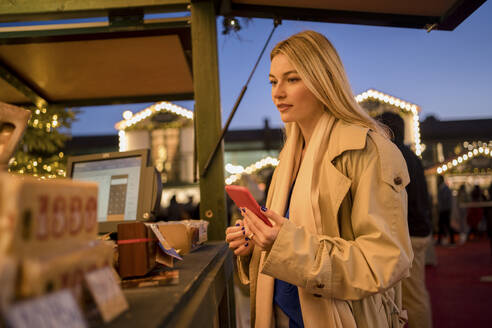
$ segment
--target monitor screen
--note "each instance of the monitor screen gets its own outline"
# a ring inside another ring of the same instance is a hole
[[[113,221],[124,221],[137,219],[137,213],[139,196],[142,161],[141,155],[136,157],[118,158],[113,158],[102,160],[98,160],[73,163],[71,175],[73,179],[78,180],[96,182],[99,188],[98,195],[98,222]]]
[[[89,181],[98,183],[98,221],[99,233],[115,232],[119,223],[137,220],[154,220],[159,210],[162,190],[161,177],[158,171],[153,166],[149,166],[150,160],[150,149],[141,149],[122,152],[101,153],[67,157],[67,176],[76,180]]]

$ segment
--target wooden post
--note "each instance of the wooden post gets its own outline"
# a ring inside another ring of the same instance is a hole
[[[221,133],[221,119],[217,45],[215,9],[213,1],[209,0],[191,2],[191,21],[193,69],[193,77],[195,101],[196,135],[198,162],[200,178],[200,217],[211,222],[208,229],[210,240],[223,240],[225,236],[225,230],[227,223],[227,217],[224,186],[224,174],[223,147],[216,155],[206,175],[202,176],[203,169],[206,161]]]

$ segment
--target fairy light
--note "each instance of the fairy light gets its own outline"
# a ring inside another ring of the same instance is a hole
[[[387,94],[385,94],[376,90],[370,89],[358,95],[355,98],[358,103],[368,99],[369,98],[396,106],[408,113],[413,115],[413,120],[412,125],[414,138],[415,148],[415,152],[417,156],[421,156],[423,149],[421,141],[420,127],[419,118],[419,113],[421,110],[419,106]]]
[[[171,103],[169,102],[163,101],[154,104],[134,114],[128,110],[123,113],[123,120],[115,124],[115,128],[119,131],[119,151],[124,151],[128,150],[128,138],[124,130],[133,126],[145,119],[159,112],[163,111],[173,113],[177,115],[185,118],[191,120],[193,119],[193,112],[183,107]]]
[[[240,173],[244,172],[244,167],[240,165],[236,166],[232,164],[228,163],[225,167],[225,170],[230,173],[233,174],[242,174]]]
[[[127,120],[132,119],[130,118],[134,115],[133,114],[130,110],[127,110],[123,112],[123,115],[122,115],[125,120]]]
[[[233,174],[225,179],[225,183],[228,185],[232,184],[237,181],[245,174],[252,174],[268,166],[276,167],[279,163],[279,159],[275,158],[269,156],[262,159],[244,168],[241,166],[236,166],[229,163],[225,166],[225,170]]]
[[[451,160],[445,164],[439,166],[436,170],[437,174],[442,174],[449,169],[451,169],[459,165],[463,164],[477,155],[481,155],[485,156],[490,155],[492,158],[492,152],[487,143],[479,142],[467,143],[469,142],[464,142],[463,145],[468,151],[468,152],[455,158]]]
[[[128,142],[126,134],[124,130],[120,130],[118,133],[119,137],[119,151],[122,152],[128,150]]]
[[[130,111],[125,111],[123,114],[124,120],[116,123],[115,128],[118,130],[123,130],[132,126],[136,124],[142,120],[158,112],[163,111],[170,112],[182,117],[192,120],[193,118],[193,112],[183,107],[171,103],[169,102],[163,101],[154,104],[146,108],[141,111],[134,114]]]

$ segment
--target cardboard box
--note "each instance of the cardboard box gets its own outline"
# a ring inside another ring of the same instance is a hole
[[[93,240],[97,238],[97,202],[98,188],[96,183],[74,181],[66,179],[48,180],[42,180],[27,176],[20,176],[7,173],[0,173],[0,254],[7,254],[18,258],[39,256],[71,246],[83,241]]]
[[[75,246],[62,248],[57,252],[46,253],[45,255],[32,257],[25,257],[21,262],[21,271],[18,297],[23,298],[38,296],[42,295],[46,293],[66,288],[70,288],[74,290],[77,298],[79,301],[81,288],[85,273],[113,264],[112,263],[114,248],[113,243],[102,241],[91,241],[87,242],[82,242]]]
[[[208,222],[203,220],[184,220],[182,221],[158,222],[157,223],[159,230],[170,246],[177,250],[181,255],[186,254],[196,249],[208,239],[207,234]]]

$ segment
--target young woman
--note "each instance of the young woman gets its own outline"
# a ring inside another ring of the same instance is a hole
[[[330,42],[320,34],[309,30],[292,36],[276,45],[271,54],[271,68],[269,78],[272,85],[272,98],[285,125],[287,138],[270,186],[265,213],[274,225],[269,227],[247,209],[242,209],[244,218],[226,230],[226,240],[238,258],[239,274],[243,283],[250,283],[251,299],[252,325],[256,327],[401,327],[404,315],[401,305],[401,293],[400,280],[407,276],[413,256],[407,225],[407,201],[405,187],[409,181],[407,169],[403,158],[396,146],[389,141],[386,130],[370,117],[355,101],[339,57]]]

